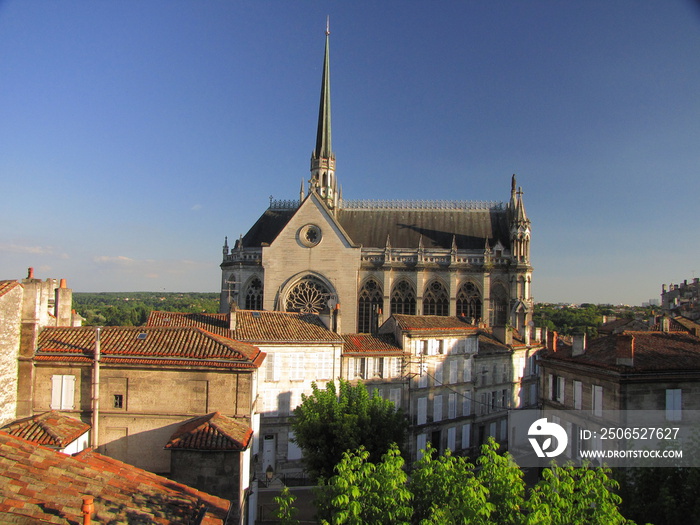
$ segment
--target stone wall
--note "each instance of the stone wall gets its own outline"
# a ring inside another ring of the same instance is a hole
[[[22,288],[18,283],[0,297],[0,426],[14,420],[16,416],[17,396],[17,360],[20,343],[20,336],[22,292]]]

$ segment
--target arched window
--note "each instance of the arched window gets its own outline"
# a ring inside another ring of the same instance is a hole
[[[423,305],[423,315],[430,315],[447,316],[449,313],[449,296],[443,284],[438,281],[432,281],[428,286],[424,294]]]
[[[325,284],[319,279],[312,276],[308,276],[301,280],[292,287],[287,294],[285,305],[286,311],[308,313],[319,313],[328,309],[328,301],[333,295]]]
[[[379,317],[383,303],[383,296],[381,288],[378,282],[374,279],[369,279],[363,286],[360,292],[358,302],[358,333],[377,333]]]
[[[506,292],[502,285],[496,285],[492,290],[491,294],[492,316],[491,326],[505,326],[508,321],[508,298]]]
[[[249,283],[245,297],[245,310],[262,310],[263,298],[263,286],[261,280],[256,277]]]
[[[481,295],[475,284],[471,282],[465,282],[460,288],[457,294],[456,301],[456,314],[459,316],[464,316],[478,322],[482,316],[482,302]]]
[[[394,285],[391,296],[391,313],[415,315],[416,311],[416,295],[413,287],[407,280],[401,280]]]

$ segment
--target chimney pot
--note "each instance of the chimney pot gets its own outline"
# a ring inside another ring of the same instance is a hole
[[[29,266],[28,271],[27,279],[33,279],[34,277],[34,268]]]
[[[547,333],[547,349],[550,351],[557,352],[558,334],[556,331],[552,331]]]
[[[61,278],[59,287],[64,289],[67,288],[66,278]]]

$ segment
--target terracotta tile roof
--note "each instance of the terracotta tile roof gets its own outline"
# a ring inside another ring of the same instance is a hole
[[[342,343],[342,338],[337,334],[327,329],[318,315],[314,314],[271,311],[236,310],[236,330],[229,330],[229,314],[191,314],[175,312],[152,311],[147,322],[147,326],[195,326],[220,335],[241,341],[258,344],[265,343],[307,342],[314,343]]]
[[[223,524],[231,502],[88,450],[72,457],[0,431],[0,522],[13,522],[82,523],[82,496],[94,495],[93,523],[131,523],[192,524],[204,505],[206,509],[203,524]]]
[[[81,436],[92,427],[88,424],[55,411],[51,411],[18,420],[4,426],[2,430],[14,436],[23,438],[34,443],[54,448],[64,448]]]
[[[455,330],[476,331],[478,327],[469,323],[467,317],[449,316],[422,316],[399,314],[392,314],[399,328],[403,330],[435,330],[450,331]]]
[[[247,369],[259,367],[265,356],[257,347],[214,334],[196,327],[102,327],[100,335],[101,363],[123,363],[203,366],[221,368],[234,368]],[[53,360],[84,362],[91,361],[94,354],[95,342],[95,329],[91,327],[50,327],[42,330],[39,336],[35,358],[40,361]]]
[[[494,353],[510,352],[509,346],[503,343],[502,343],[490,334],[489,333],[481,332],[478,337],[479,339],[479,355]]]
[[[571,356],[571,346],[561,345],[557,352],[545,351],[542,356],[549,360],[557,360],[573,362],[622,371],[654,372],[659,371],[700,371],[700,338],[684,332],[631,331],[598,338],[589,341],[584,354],[576,356]],[[616,351],[619,337],[632,336],[634,340],[634,352],[633,367],[617,365],[617,356]]]
[[[13,289],[17,287],[21,287],[21,284],[17,281],[10,280],[6,280],[4,281],[0,281],[0,297],[1,297]]]
[[[343,354],[384,354],[397,355],[405,353],[403,350],[396,342],[393,335],[389,334],[384,334],[374,335],[361,333],[363,334],[346,334],[342,336],[344,340],[344,345]]]
[[[254,431],[245,423],[222,415],[218,411],[206,415],[195,418],[185,423],[172,435],[165,448],[172,449],[218,451],[243,451],[249,446]]]

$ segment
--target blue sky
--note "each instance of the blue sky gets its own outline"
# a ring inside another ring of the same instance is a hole
[[[697,204],[700,187],[700,5],[691,0],[635,1],[542,1],[230,2],[221,0],[97,1],[0,0],[0,179],[4,196],[0,212],[0,279],[19,279],[31,265],[39,277],[65,277],[75,291],[218,291],[222,243],[246,232],[266,207],[270,198],[297,198],[301,179],[308,179],[309,158],[314,145],[326,16],[330,14],[333,145],[344,198],[508,200],[511,174],[516,173],[532,223],[533,294],[536,301],[638,303],[660,296],[661,285],[700,276],[700,251]]]

